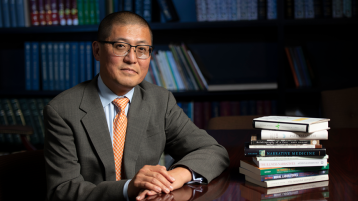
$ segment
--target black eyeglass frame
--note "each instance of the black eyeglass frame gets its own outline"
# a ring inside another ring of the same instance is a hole
[[[126,56],[128,54],[132,47],[135,47],[135,51],[136,53],[136,48],[139,46],[147,46],[151,48],[149,53],[149,57],[144,59],[148,59],[151,55],[153,51],[154,47],[149,45],[141,45],[133,46],[130,44],[125,42],[121,42],[107,41],[99,41],[97,42],[103,43],[112,44],[112,48],[114,48],[114,44],[117,43],[121,43],[129,45],[130,47],[127,54],[122,56]],[[136,58],[141,59],[143,58],[139,58],[138,57]],[[117,54],[116,56],[118,56]]]

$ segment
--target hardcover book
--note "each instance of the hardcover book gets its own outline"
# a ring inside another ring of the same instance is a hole
[[[253,183],[263,187],[269,188],[272,187],[289,185],[296,184],[321,181],[329,180],[328,174],[324,174],[326,175],[321,175],[304,177],[285,179],[276,180],[262,181],[258,181],[247,176],[245,176],[245,180],[246,180]]]
[[[257,161],[255,157],[253,157],[253,162],[260,168],[279,167],[301,167],[320,166],[326,166],[327,164],[327,159],[320,159],[302,160],[285,160],[279,161],[275,160],[269,161]]]
[[[278,148],[274,149],[270,148],[248,148],[249,143],[245,143],[246,145],[244,149],[245,156],[325,156],[326,154],[326,149],[324,148],[300,148],[302,149],[294,148]]]
[[[328,132],[327,130],[323,130],[310,133],[300,132],[283,131],[273,130],[261,130],[261,134],[257,135],[258,139],[263,140],[328,140]]]
[[[294,131],[310,133],[321,130],[325,130],[329,129],[328,124],[329,119],[325,118],[317,118],[303,117],[281,116],[263,116],[265,117],[261,117],[253,119],[253,128],[270,129],[275,130]]]

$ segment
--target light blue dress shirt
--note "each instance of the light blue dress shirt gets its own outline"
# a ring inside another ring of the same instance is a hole
[[[127,116],[128,111],[133,98],[134,90],[135,88],[131,89],[128,93],[123,96],[119,96],[114,93],[104,84],[102,78],[101,80],[101,76],[99,76],[98,79],[98,86],[100,99],[104,110],[108,127],[110,134],[112,145],[113,147],[113,122],[116,115],[119,111],[119,109],[112,103],[113,99],[126,97],[130,100],[129,101],[125,109],[125,115]],[[193,177],[191,181],[187,183],[206,183],[206,179],[197,173],[191,170],[190,168],[186,167],[187,169],[191,171]],[[124,197],[129,201],[128,194],[127,195],[128,185],[131,180],[131,179],[125,183],[123,191]],[[173,169],[178,166],[170,168]]]

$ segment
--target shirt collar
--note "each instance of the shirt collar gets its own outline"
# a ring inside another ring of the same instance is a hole
[[[103,82],[100,75],[99,74],[98,81],[98,86],[100,99],[103,107],[105,107],[109,105],[113,100],[117,98],[124,97],[124,96],[128,98],[129,100],[129,102],[130,104],[134,93],[134,87],[127,93],[123,96],[119,96],[112,92]]]

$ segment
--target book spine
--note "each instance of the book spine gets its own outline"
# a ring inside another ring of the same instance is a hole
[[[351,18],[352,16],[352,0],[343,0],[343,13],[344,17]]]
[[[306,0],[294,0],[294,9],[295,19],[303,19],[305,17],[304,2]]]
[[[78,26],[77,25],[79,24],[78,19],[78,13],[77,4],[76,0],[70,0],[70,17],[72,21],[72,25]]]
[[[268,144],[270,145],[249,145],[249,148],[253,148],[258,149],[256,148],[267,149],[272,149],[293,148],[298,149],[315,148],[322,148],[322,146],[320,145],[301,144],[290,144],[284,145],[272,145]]]
[[[262,175],[261,177],[261,181],[266,181],[270,180],[283,179],[295,178],[311,176],[323,175],[328,174],[329,171],[327,170],[323,170],[321,171],[304,172],[292,173],[278,174],[266,175]]]
[[[59,21],[60,25],[64,26],[66,25],[65,10],[65,1],[67,0],[58,0],[58,11]]]
[[[195,79],[193,75],[187,62],[180,46],[173,46],[175,47],[177,52],[179,56],[179,58],[182,62],[185,70],[189,76],[188,77],[188,81],[189,79],[191,83],[194,88],[194,90],[198,90],[199,88],[196,82],[195,83]]]
[[[25,120],[22,112],[17,99],[10,99],[9,102],[10,105],[15,118],[15,124],[18,125],[25,125]],[[14,135],[15,140],[17,145],[21,146],[22,142],[19,134],[15,134],[17,135]]]
[[[18,27],[17,20],[16,8],[16,4],[15,0],[9,0],[9,5],[10,11],[9,9],[10,17],[10,23],[11,27]]]
[[[95,0],[96,18],[96,24],[100,24],[101,20],[105,17],[105,1]],[[122,10],[122,9],[120,6],[120,10]],[[121,4],[119,5],[121,6]],[[121,3],[121,0],[120,1]]]
[[[71,66],[71,74],[70,72],[71,82],[70,87],[72,87],[78,84],[79,82],[79,46],[78,42],[71,42],[70,58],[71,62],[70,64]]]
[[[36,126],[34,122],[34,118],[32,117],[30,109],[27,103],[27,99],[19,99],[19,105],[23,114],[25,122],[25,125],[28,125],[32,127],[33,129],[33,133],[34,134],[30,135],[30,141],[32,145],[38,145],[39,143],[39,135],[35,126]]]
[[[17,117],[19,116],[19,115],[17,110],[14,109],[18,109],[13,107],[12,100],[14,99],[8,100],[10,99],[5,99],[5,104],[6,104],[8,109],[7,114],[8,119],[9,123],[9,125],[15,125],[17,124],[22,125],[21,119]],[[13,142],[15,146],[19,146],[21,144],[21,140],[19,135],[17,134],[12,134],[12,136]]]
[[[207,82],[202,73],[197,63],[190,50],[187,50],[188,55],[193,64],[194,67],[200,78],[200,81],[206,90],[208,87],[208,86]]]
[[[51,26],[52,24],[52,18],[51,14],[52,16],[51,5],[51,1],[49,0],[44,0],[45,17],[46,25],[47,25]]]
[[[24,43],[25,53],[25,85],[25,89],[28,90],[32,90],[32,85],[31,78],[32,73],[31,63],[32,65],[31,58],[31,44],[30,42],[26,42]]]
[[[240,115],[248,115],[248,101],[244,100],[240,102]]]
[[[58,67],[59,69],[59,90],[64,90],[65,88],[65,49],[64,45],[65,46],[64,42],[60,42],[58,43],[59,53]]]
[[[258,18],[259,20],[263,20],[267,19],[267,0],[258,0]]]
[[[167,53],[167,51],[162,51],[162,58],[167,67],[167,69],[169,72],[170,77],[174,84],[175,90],[179,90],[179,85],[177,80],[175,76],[174,68],[169,59]]]
[[[133,12],[133,4],[132,0],[124,0],[123,5],[123,7],[124,11],[128,11]]]
[[[7,103],[7,99],[0,99],[0,103],[1,113],[2,120],[4,124],[1,125],[11,125],[13,124],[13,120],[12,118],[10,109],[8,104]],[[14,136],[11,134],[3,134],[4,136],[4,144],[5,142],[7,146],[10,146],[14,144]]]
[[[2,109],[1,102],[2,102],[0,98],[0,125],[7,125],[7,119],[6,119],[4,110]],[[0,145],[1,147],[5,147],[7,143],[6,136],[6,135],[10,135],[9,134],[5,134],[3,132],[0,136]],[[0,3],[0,10],[1,8],[1,1]]]
[[[54,71],[54,64],[53,47],[53,43],[51,42],[47,42],[47,52],[48,70],[48,84],[49,90],[54,90],[55,88]]]
[[[220,104],[220,112],[219,110],[220,116],[229,116],[231,115],[230,106],[230,102],[228,101],[222,101],[218,104]]]
[[[179,91],[180,90],[185,90],[185,86],[183,82],[183,80],[179,72],[177,64],[174,59],[173,54],[171,51],[166,51],[166,54],[173,69],[175,78],[178,84]]]
[[[324,0],[322,1],[323,13],[323,17],[326,18],[332,18],[332,0]]]
[[[17,23],[18,27],[25,27],[25,18],[24,1],[26,0],[16,0],[16,11],[17,17],[16,15]]]
[[[83,21],[84,19],[83,23],[86,25],[90,24],[90,12],[91,4],[92,0],[87,0],[89,1],[83,1]]]
[[[285,51],[288,59],[291,70],[294,80],[296,88],[299,88],[300,85],[298,80],[297,75],[295,71],[295,66],[294,68],[293,62],[291,57],[290,52],[288,47],[285,47]]]
[[[92,43],[90,42],[85,42],[86,54],[85,52],[86,62],[85,60],[86,64],[85,63],[86,67],[86,80],[91,80],[93,77],[93,67],[92,62],[93,58],[92,57]]]
[[[113,12],[118,12],[119,10],[119,1],[117,0],[112,0],[113,6]],[[138,0],[134,0],[136,1]]]
[[[38,26],[40,25],[39,18],[39,14],[38,10],[37,1],[35,0],[30,0],[31,17],[31,25],[34,26]]]
[[[250,4],[250,10],[249,17],[250,15],[250,20],[258,20],[258,0],[253,0],[255,1],[248,1],[250,2],[249,6]]]
[[[59,46],[58,42],[53,42],[53,58],[54,74],[54,90],[60,90],[59,75],[60,77],[59,68]]]
[[[173,86],[169,79],[169,76],[167,74],[166,69],[163,64],[160,56],[160,52],[158,50],[156,53],[155,51],[154,58],[155,60],[157,65],[158,75],[159,75],[163,78],[163,82],[162,83],[164,88],[169,89],[167,90],[172,90],[173,88]]]
[[[322,18],[323,16],[323,10],[322,1],[320,0],[314,0],[314,18]]]
[[[39,68],[39,43],[37,42],[31,42],[31,56],[32,68],[31,66],[32,72],[32,90],[39,90],[40,81],[39,77],[40,73]]]
[[[305,17],[306,19],[310,19],[311,17],[311,19],[315,17],[314,8],[314,0],[306,0],[304,1],[305,5]]]
[[[45,0],[38,0],[38,6],[39,18],[39,22],[41,26],[45,26],[46,24],[46,17],[45,4]]]
[[[84,25],[84,12],[83,8],[84,10],[83,4],[84,4],[83,0],[77,0],[77,4],[78,16],[78,24],[80,25]]]
[[[295,148],[287,149],[252,149],[254,148],[248,149],[250,148],[245,147],[244,152],[245,152],[245,156],[325,156],[326,154],[326,149],[309,149],[311,148],[303,149],[293,149]]]
[[[236,16],[238,15],[237,10],[237,0],[229,0],[228,7],[229,5],[229,12],[230,14],[228,18],[229,21],[236,21],[238,17]]]
[[[288,49],[290,57],[292,61],[294,68],[295,73],[297,76],[298,81],[299,85],[297,86],[302,87],[306,85],[304,85],[303,76],[299,70],[299,67],[297,59],[294,52],[294,48],[290,47]]]
[[[143,0],[143,16],[144,18],[147,22],[151,22],[152,20],[152,1],[150,0]]]
[[[65,58],[64,63],[65,63],[64,67],[65,65],[65,70],[64,75],[65,73],[64,82],[64,89],[69,89],[70,87],[70,70],[71,66],[70,61],[71,63],[70,52],[71,48],[70,46],[70,42],[65,42],[64,47],[65,45]]]
[[[106,0],[106,15],[108,15],[112,13],[113,13],[113,0]]]
[[[200,78],[198,73],[194,65],[192,60],[190,58],[188,54],[188,50],[184,43],[182,43],[180,48],[182,52],[186,62],[189,68],[191,73],[192,73],[194,80],[196,83],[198,87],[198,89],[202,90],[204,89],[204,85]]]
[[[51,0],[51,7],[52,19],[52,23],[53,25],[57,25],[61,24],[59,22],[59,5],[57,4],[57,0]]]
[[[94,0],[90,0],[89,3],[89,8],[88,6],[89,12],[88,10],[89,14],[89,24],[96,24],[96,11],[97,13],[96,8],[96,1]]]
[[[152,58],[151,63],[152,67],[154,76],[156,80],[157,85],[162,87],[166,87],[165,86],[162,80],[160,75],[159,74],[157,63],[153,55]]]
[[[142,0],[134,0],[135,2],[135,7],[134,9],[136,14],[137,14],[143,17],[143,10],[144,12],[143,7],[144,1]]]
[[[195,1],[196,3],[196,8],[197,20],[198,22],[205,21],[206,21],[206,5],[205,0],[197,0]]]
[[[84,42],[79,42],[79,81],[80,83],[86,81],[85,64],[86,59],[84,58],[86,57],[85,44]]]
[[[300,47],[296,47],[296,51],[302,67],[303,73],[304,74],[307,85],[307,86],[311,87],[312,86],[312,82],[309,74],[309,70],[307,66],[307,62],[305,61],[307,61],[303,53],[302,47],[298,46]]]
[[[326,130],[319,131],[309,134],[311,133],[304,133],[285,131],[266,130],[262,130],[261,133],[260,138],[261,136],[261,140],[276,140],[280,139],[289,140],[303,140],[307,139],[318,140],[328,140],[328,131]]]
[[[66,21],[66,25],[73,25],[72,19],[71,16],[71,2],[72,4],[71,0],[65,0],[64,3],[64,18]]]
[[[211,115],[212,118],[220,116],[220,103],[216,101],[215,101],[211,103],[211,114],[212,116]]]
[[[277,19],[277,0],[267,0],[267,19]]]
[[[187,80],[186,74],[181,63],[178,55],[174,46],[175,45],[169,44],[169,49],[170,49],[172,53],[177,66],[178,70],[183,82],[185,89],[187,90],[191,89],[190,83]]]
[[[249,107],[248,114],[251,115],[257,115],[256,101],[254,100],[250,100],[248,101]]]
[[[251,141],[251,145],[283,145],[292,145],[309,144],[314,145],[319,144],[319,140],[257,140],[255,141]]]
[[[343,16],[343,0],[332,0],[332,17],[335,18],[342,18]]]
[[[294,17],[294,0],[286,0],[284,1],[285,5],[285,19],[293,19]]]
[[[3,27],[7,28],[11,26],[10,11],[10,4],[9,0],[2,0],[1,3],[2,1],[2,6],[3,22]]]
[[[40,46],[41,48],[41,60],[42,78],[42,89],[45,90],[49,90],[48,77],[48,70],[47,51],[47,43],[45,42],[41,42]]]
[[[42,144],[44,143],[44,133],[42,128],[43,126],[43,121],[39,113],[39,110],[37,108],[37,104],[35,99],[28,99],[28,103],[32,116],[33,120],[34,118],[35,125],[36,125],[34,129],[36,129],[38,134],[39,143]]]
[[[268,188],[271,187],[281,186],[288,185],[304,183],[321,181],[328,180],[328,174],[324,175],[323,175],[304,177],[300,178],[284,179],[279,180],[265,181],[265,184],[266,182]],[[246,177],[244,178],[249,181],[251,180],[246,179]]]

